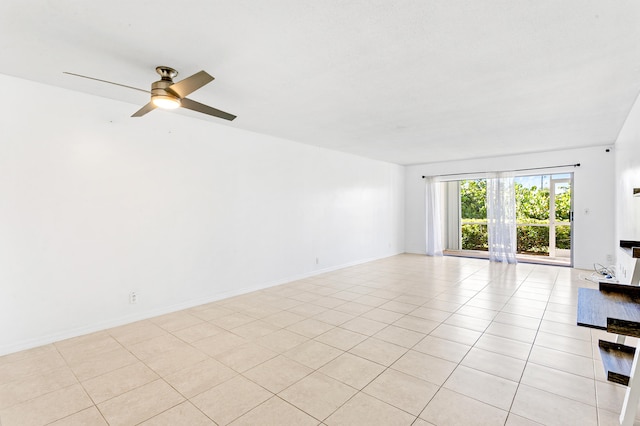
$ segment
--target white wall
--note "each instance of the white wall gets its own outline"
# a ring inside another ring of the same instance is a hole
[[[567,150],[532,154],[409,166],[406,170],[405,195],[405,251],[412,253],[425,253],[424,198],[424,182],[421,175],[438,175],[450,173],[466,173],[544,167],[567,164],[580,163],[580,167],[565,169],[574,172],[574,186],[573,190],[574,206],[574,267],[592,269],[594,263],[611,264],[607,259],[608,255],[615,256],[614,243],[614,153],[605,153],[606,146],[585,149]],[[561,173],[563,169],[548,170],[553,173]],[[535,174],[546,172],[542,170]]]
[[[631,240],[640,241],[640,198],[633,197],[633,188],[640,188],[640,101],[637,99],[619,135],[615,145],[616,175],[616,228],[615,232],[618,260],[617,266],[619,279],[623,282],[630,282],[635,262],[632,258],[619,249],[619,240]]]
[[[138,120],[128,117],[138,106],[95,97],[0,75],[3,96],[0,118],[0,355],[29,347],[302,277],[326,270],[404,252],[404,168],[245,131],[228,126],[158,110]],[[128,304],[128,293],[137,291],[139,304]]]

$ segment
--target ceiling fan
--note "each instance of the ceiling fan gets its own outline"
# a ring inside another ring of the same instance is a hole
[[[236,116],[209,106],[199,103],[185,97],[215,79],[205,71],[201,71],[176,83],[172,80],[179,74],[175,69],[165,66],[158,66],[155,71],[160,75],[161,79],[153,83],[150,91],[112,82],[69,72],[63,72],[66,74],[98,81],[132,89],[144,92],[151,95],[151,101],[131,116],[134,117],[140,117],[157,108],[168,109],[175,109],[181,107],[212,116],[232,121]]]

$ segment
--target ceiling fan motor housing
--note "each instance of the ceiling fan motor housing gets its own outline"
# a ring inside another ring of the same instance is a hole
[[[156,100],[172,102],[176,104],[176,107],[180,106],[180,97],[178,96],[170,90],[167,90],[168,87],[174,84],[170,77],[166,78],[164,75],[161,80],[152,83],[151,94],[151,98],[154,104]]]

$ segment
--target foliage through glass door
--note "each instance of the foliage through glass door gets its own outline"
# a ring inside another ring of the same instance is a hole
[[[571,174],[556,174],[515,177],[517,232],[517,254],[527,257],[533,256],[553,259],[559,263],[571,264],[571,225],[570,218],[572,202]],[[486,179],[459,181],[460,213],[460,226],[459,231],[461,250],[488,251],[487,210],[486,199],[487,183]]]

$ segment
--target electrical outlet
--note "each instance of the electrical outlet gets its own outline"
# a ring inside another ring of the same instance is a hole
[[[138,296],[136,292],[131,292],[129,295],[129,303],[132,304],[137,304],[138,298]]]
[[[611,254],[607,254],[606,256],[606,260],[610,265],[613,261],[613,256]]]
[[[319,259],[320,258],[316,257],[315,262],[317,264],[319,264]]]

